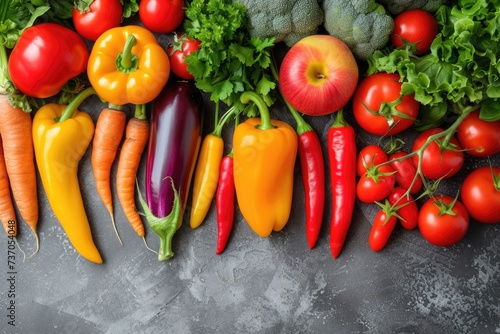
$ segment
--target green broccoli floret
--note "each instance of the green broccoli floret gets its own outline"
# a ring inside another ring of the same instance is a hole
[[[419,8],[430,12],[434,12],[442,5],[449,2],[446,0],[378,0],[390,13],[396,15],[401,13],[406,10]]]
[[[252,0],[234,0],[247,6],[247,27],[251,36],[262,37],[275,37],[276,42],[283,42],[290,47],[302,38],[316,33],[319,27],[323,22],[324,18],[323,11],[317,0],[266,0],[262,1]]]
[[[384,7],[373,0],[323,0],[322,7],[325,14],[325,19],[324,26],[328,33],[344,41],[358,59],[365,60],[376,50],[384,47],[387,43],[394,26],[394,22],[391,16],[388,15]]]

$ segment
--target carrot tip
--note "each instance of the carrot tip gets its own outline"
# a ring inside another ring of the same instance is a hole
[[[142,238],[147,249],[154,253],[158,255],[158,252],[150,248],[147,243],[146,238],[143,236]]]
[[[26,258],[25,254],[23,251],[24,257],[25,257],[23,261],[26,260],[30,259],[32,257],[36,254],[37,254],[40,248],[40,243],[38,234],[34,228],[33,227],[32,231],[35,237],[36,241],[36,248],[34,252]]]
[[[114,217],[114,216],[111,211],[110,214],[112,222],[113,227],[116,235],[121,245],[123,245],[123,243],[117,229],[116,223]]]

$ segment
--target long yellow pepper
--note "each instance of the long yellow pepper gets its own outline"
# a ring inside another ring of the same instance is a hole
[[[270,119],[268,108],[263,101],[255,92],[244,92],[241,97],[242,103],[248,103],[250,99],[256,104],[260,112],[260,118],[250,118],[236,127],[233,138],[234,178],[238,205],[243,216],[253,231],[263,238],[270,235],[272,231],[279,231],[284,228],[289,218],[291,208],[293,191],[294,169],[298,146],[298,139],[295,130],[287,123],[277,120]]]
[[[89,95],[96,92],[92,89],[84,90],[69,106],[53,103],[46,104],[37,111],[33,120],[33,141],[36,160],[42,183],[50,205],[56,217],[59,221],[75,249],[86,259],[99,264],[103,262],[100,254],[94,243],[82,198],[77,174],[79,161],[86,151],[92,139],[94,132],[94,124],[92,118],[86,113],[75,109],[83,99]]]

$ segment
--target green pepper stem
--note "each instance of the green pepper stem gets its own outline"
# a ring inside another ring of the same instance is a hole
[[[267,130],[275,127],[271,124],[271,120],[269,110],[266,104],[260,95],[255,92],[251,91],[244,91],[240,97],[240,101],[245,104],[249,103],[251,100],[256,105],[259,110],[261,120],[261,124],[258,128],[262,130]]]
[[[135,105],[134,117],[140,120],[145,120],[147,119],[146,112],[146,104],[139,104]]]
[[[132,49],[137,43],[135,36],[129,35],[125,43],[123,51],[119,53],[116,59],[116,66],[118,70],[124,73],[130,73],[135,71],[138,65],[138,57],[132,53]]]
[[[335,120],[331,126],[333,128],[345,127],[349,125],[345,120],[343,116],[343,109],[341,109],[336,112],[336,116]]]
[[[79,93],[66,107],[62,113],[61,117],[56,121],[61,122],[62,122],[71,118],[74,113],[85,99],[90,96],[96,94],[96,90],[92,87],[88,87]]]
[[[231,117],[237,117],[241,111],[240,111],[234,106],[231,107],[231,108],[227,110],[217,123],[212,133],[212,135],[219,137],[223,136],[222,135],[222,130],[224,126]]]

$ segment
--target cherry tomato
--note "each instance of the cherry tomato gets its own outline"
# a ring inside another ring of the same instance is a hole
[[[390,38],[395,47],[400,47],[408,43],[414,44],[415,51],[413,52],[417,55],[421,55],[429,51],[432,43],[438,33],[438,25],[435,17],[430,13],[421,9],[413,9],[400,13],[394,20],[394,28]]]
[[[367,76],[358,86],[354,94],[352,107],[355,118],[359,125],[366,131],[373,134],[381,136],[386,135],[395,135],[407,129],[413,125],[418,115],[420,103],[414,99],[413,95],[400,96],[401,87],[400,76],[395,73],[384,73],[380,72]]]
[[[369,169],[360,179],[357,184],[356,192],[359,200],[366,203],[372,203],[384,200],[391,192],[394,188],[395,184],[395,177],[393,168],[389,165],[383,165],[374,169]]]
[[[197,51],[200,47],[200,41],[193,39],[186,35],[180,35],[168,49],[167,52],[170,60],[170,64],[172,72],[179,77],[183,79],[190,80],[194,78],[192,74],[187,70],[187,63],[184,62],[185,58],[193,52]]]
[[[472,171],[465,179],[462,185],[461,192],[461,199],[468,211],[471,217],[482,223],[500,223],[500,167],[492,167],[486,166],[484,167],[480,167]]]
[[[462,149],[455,136],[451,137],[450,141],[446,147],[442,147],[444,136],[443,137],[433,140],[425,149],[422,156],[421,167],[422,174],[429,179],[433,180],[449,178],[457,173],[461,168],[464,162],[464,155]],[[431,128],[423,132],[415,139],[412,150],[415,152],[421,149],[427,141],[430,136],[443,132],[444,130],[440,128]],[[413,161],[416,167],[418,166],[419,158],[417,154],[413,156]]]
[[[457,127],[457,138],[461,145],[466,151],[469,154],[478,157],[484,157],[493,155],[500,152],[500,120],[491,122],[479,119],[480,110],[476,110],[469,114]]]
[[[375,217],[369,234],[368,241],[370,248],[375,252],[381,251],[386,245],[394,229],[397,222],[396,216],[389,214],[383,209],[378,211]]]
[[[396,180],[396,184],[408,190],[411,187],[410,193],[414,194],[420,191],[422,187],[422,179],[417,174],[417,169],[411,157],[407,157],[409,154],[403,151],[399,151],[390,155],[388,159],[392,161],[391,165],[396,172],[395,176]]]
[[[370,144],[362,148],[359,153],[357,157],[357,175],[361,177],[367,171],[367,167],[372,167],[377,165],[388,161],[388,157],[386,152],[379,146],[374,144]]]
[[[104,32],[112,28],[120,26],[123,12],[123,8],[120,0],[94,0],[90,6],[81,10],[74,8],[72,12],[72,18],[76,31],[83,37],[91,41],[95,41]]]
[[[453,245],[462,240],[468,230],[469,222],[469,215],[466,208],[461,202],[457,201],[451,196],[443,195],[441,196],[435,196],[427,200],[421,207],[418,218],[418,227],[423,237],[430,243],[437,246],[447,247]]]
[[[184,0],[141,0],[139,4],[139,16],[141,21],[146,28],[155,33],[164,34],[172,32],[180,26],[184,18],[185,12],[185,4]]]
[[[408,194],[405,194],[407,190],[401,187],[395,187],[388,197],[388,201],[392,206],[399,207],[396,211],[397,215],[400,217],[399,221],[404,228],[408,230],[411,230],[417,227],[418,221],[418,214],[419,214],[417,205],[412,196]]]

